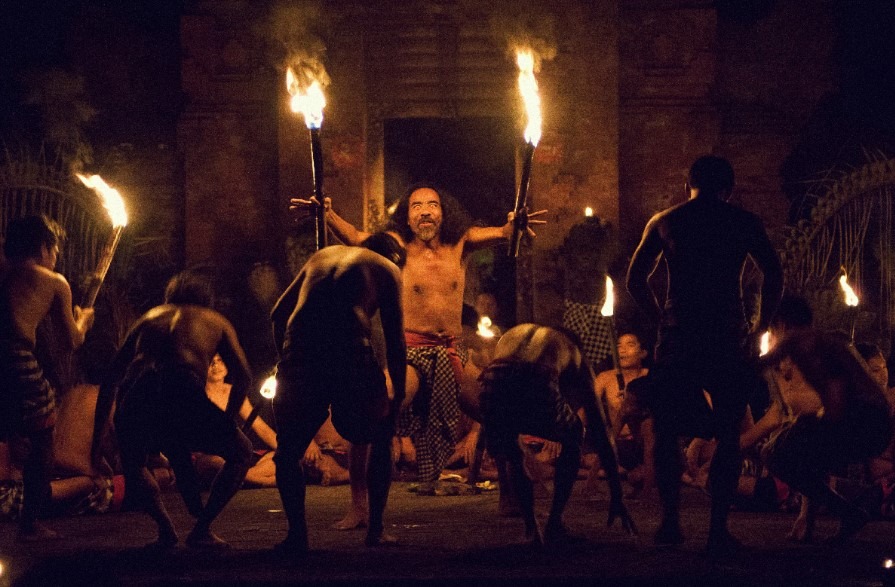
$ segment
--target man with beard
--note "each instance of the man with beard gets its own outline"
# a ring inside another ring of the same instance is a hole
[[[477,393],[478,370],[469,360],[465,349],[457,346],[462,330],[462,312],[467,262],[472,251],[509,239],[513,228],[512,216],[502,227],[472,227],[468,216],[453,197],[430,183],[418,183],[410,187],[399,201],[386,229],[406,248],[407,261],[402,273],[404,320],[408,353],[407,392],[398,426],[398,435],[411,437],[416,448],[420,495],[439,495],[442,491],[437,484],[441,470],[457,446],[461,388]],[[348,244],[358,244],[370,234],[361,231],[337,215],[326,198],[324,203],[328,225],[341,240]],[[472,462],[479,431],[477,425],[464,441],[467,462]],[[349,515],[339,525],[346,529],[364,522]],[[545,224],[538,217],[547,211],[529,213],[530,224]],[[316,201],[293,199],[293,207],[306,206]],[[529,227],[528,236],[535,236]]]

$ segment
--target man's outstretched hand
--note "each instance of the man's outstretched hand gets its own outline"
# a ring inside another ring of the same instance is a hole
[[[320,205],[319,200],[313,195],[306,199],[296,198],[290,198],[289,211],[305,210],[311,210]],[[331,197],[324,197],[324,211],[328,212],[332,207]]]
[[[549,212],[545,209],[526,214],[527,215],[526,228],[526,232],[529,237],[534,237],[537,235],[530,225],[545,225],[548,220],[537,218]],[[515,217],[515,211],[510,211],[507,216],[507,223],[503,226],[506,238],[510,238],[513,230]]]

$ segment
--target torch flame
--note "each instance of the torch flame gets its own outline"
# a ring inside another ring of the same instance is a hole
[[[541,113],[541,101],[538,91],[538,85],[534,74],[535,60],[533,51],[529,49],[518,49],[516,54],[519,71],[518,84],[525,108],[527,117],[527,124],[524,135],[526,142],[536,147],[541,137],[542,118]]]
[[[859,299],[847,281],[847,275],[843,274],[839,280],[840,285],[844,293],[846,306],[855,307],[859,304]]]
[[[889,569],[893,568],[893,565],[895,565],[895,562],[893,562],[893,559],[886,559],[883,564],[884,568]]]
[[[585,217],[589,217],[587,218],[593,217],[593,208],[589,206],[585,208],[584,213]]]
[[[487,316],[482,316],[479,321],[477,327],[477,333],[480,337],[488,339],[495,337],[495,333],[492,328],[492,320]]]
[[[601,310],[601,315],[605,317],[612,317],[614,312],[614,287],[612,279],[607,274],[606,281],[606,289],[605,300]]]
[[[764,356],[769,352],[770,348],[770,331],[765,331],[760,338],[760,356]]]
[[[275,397],[277,390],[277,382],[276,375],[274,374],[265,379],[261,386],[259,392],[261,396],[267,399],[272,399]]]
[[[320,129],[323,119],[323,109],[326,105],[326,101],[321,84],[318,80],[312,79],[306,88],[301,88],[297,77],[291,67],[287,68],[286,79],[287,89],[291,97],[290,107],[293,112],[304,114],[306,126],[310,129]]]
[[[112,188],[98,175],[93,175],[89,177],[80,174],[76,174],[83,184],[89,188],[94,190],[100,198],[110,217],[113,227],[117,228],[126,226],[128,221],[128,217],[125,209],[123,200],[120,194],[116,189]]]

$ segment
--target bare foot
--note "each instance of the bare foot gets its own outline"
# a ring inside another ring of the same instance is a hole
[[[229,549],[230,545],[209,530],[204,531],[204,532],[193,530],[187,538],[185,542],[188,547],[196,549],[217,550]]]
[[[27,528],[20,527],[18,532],[17,541],[27,543],[48,541],[61,539],[62,537],[59,533],[39,523],[35,522],[34,524]]]
[[[366,516],[355,511],[349,511],[343,519],[333,524],[330,528],[341,531],[344,531],[363,528],[367,528],[367,521]]]
[[[383,532],[378,535],[370,534],[368,533],[365,539],[365,545],[369,547],[385,547],[398,546],[400,545],[397,537]]]

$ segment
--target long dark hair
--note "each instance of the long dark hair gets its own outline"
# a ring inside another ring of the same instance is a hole
[[[471,218],[456,199],[445,190],[430,182],[423,181],[414,184],[409,187],[401,198],[387,225],[386,230],[398,233],[406,244],[411,242],[415,236],[408,223],[409,198],[412,193],[420,189],[431,189],[439,195],[442,212],[442,222],[439,235],[440,241],[451,246],[458,243],[472,223]]]

